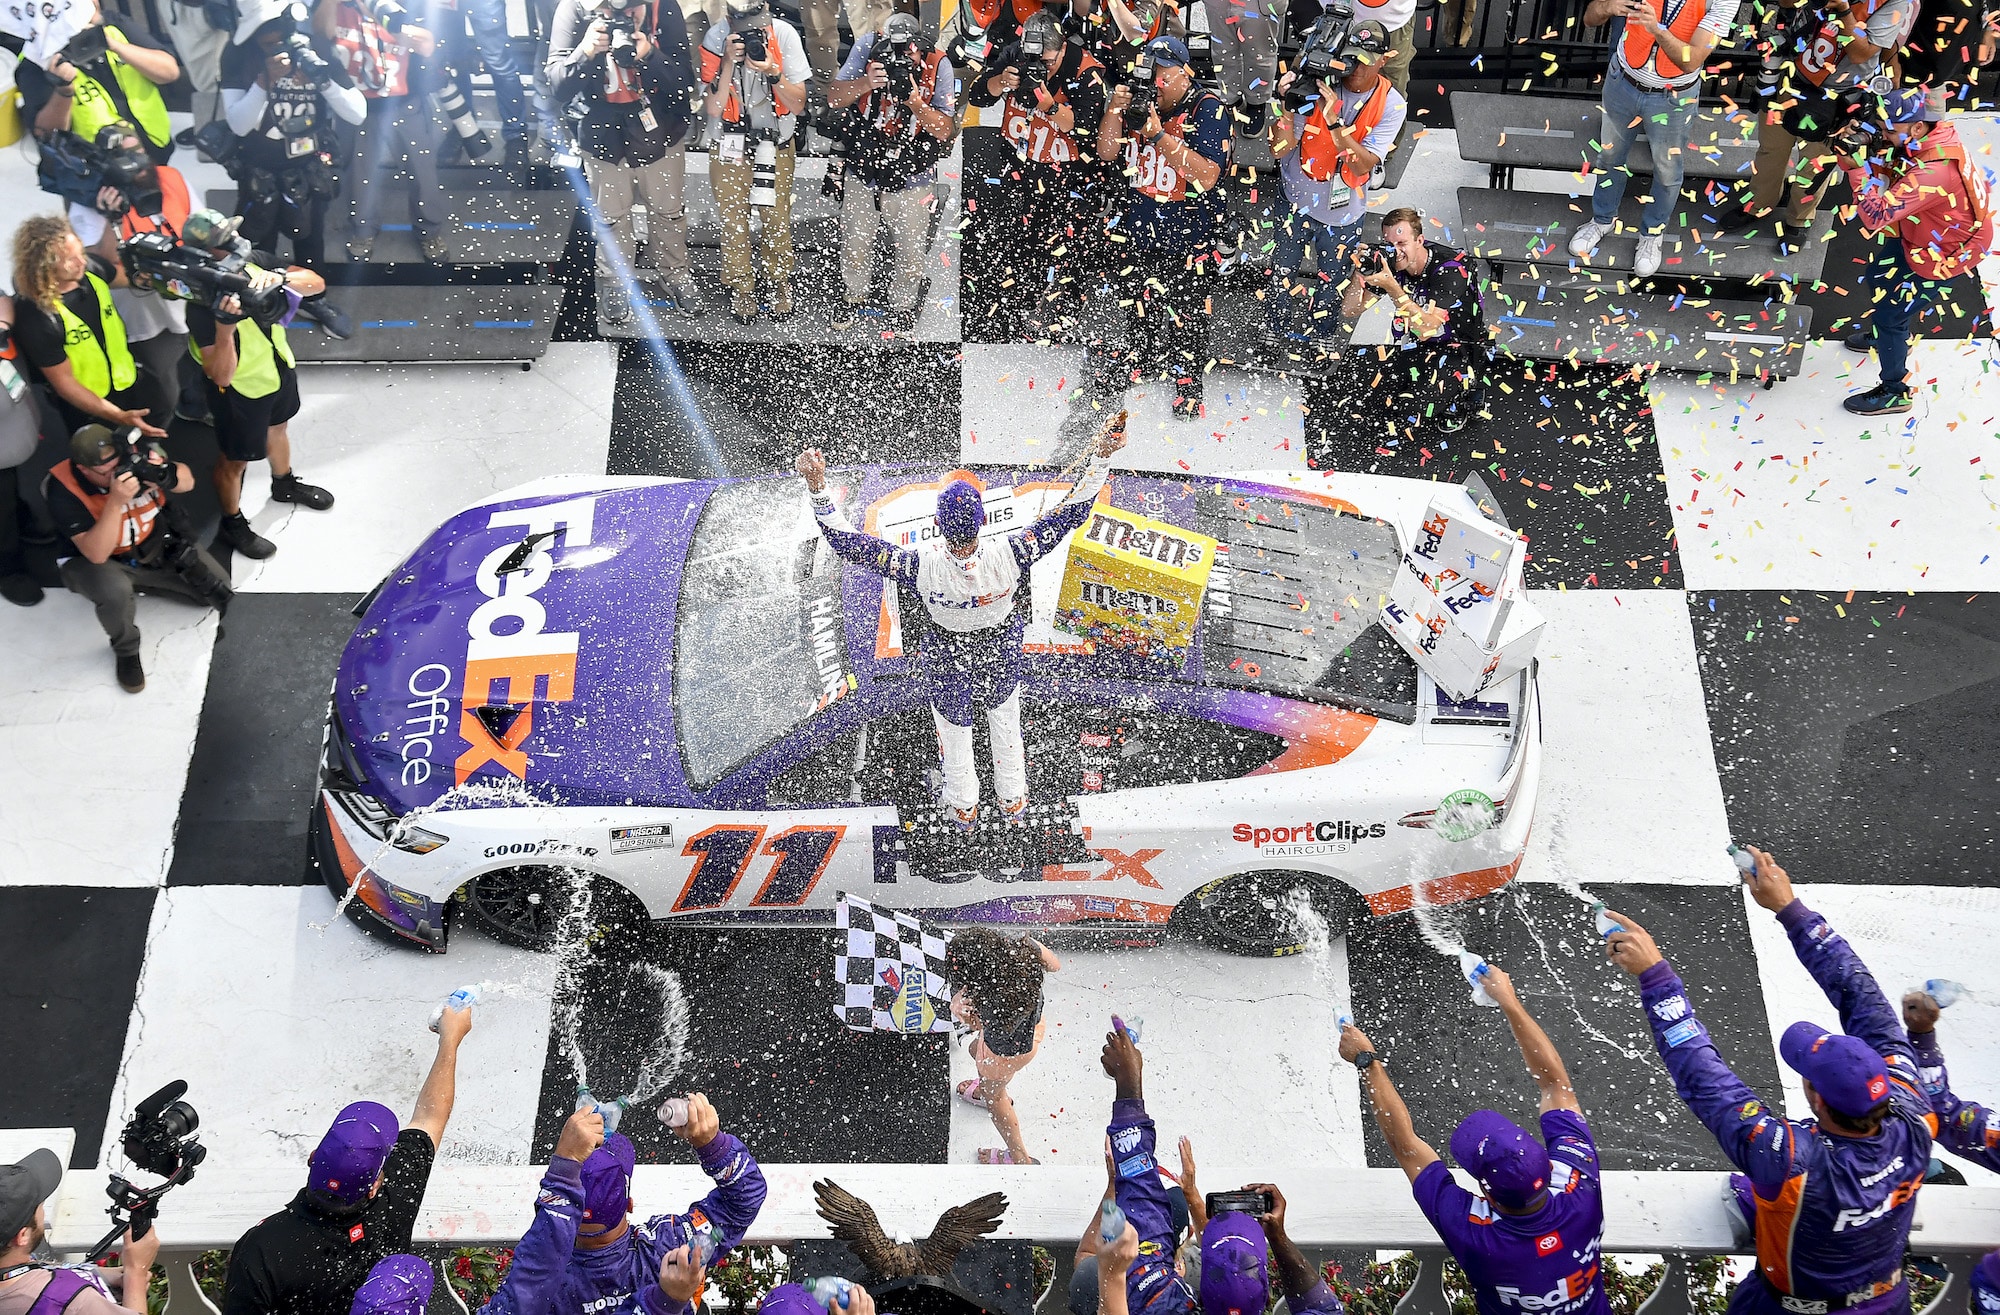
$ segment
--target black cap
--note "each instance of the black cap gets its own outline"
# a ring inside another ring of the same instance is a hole
[[[62,1180],[63,1165],[56,1155],[48,1149],[37,1149],[16,1164],[0,1166],[0,1239],[9,1246],[15,1234],[33,1223],[37,1208],[55,1193]]]

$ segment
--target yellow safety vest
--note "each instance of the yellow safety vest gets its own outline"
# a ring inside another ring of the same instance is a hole
[[[90,326],[59,300],[57,304],[64,331],[64,349],[73,373],[79,383],[97,397],[107,397],[114,391],[127,389],[136,382],[136,364],[129,350],[124,326],[112,303],[107,285],[95,275],[85,272],[85,284],[93,289],[97,300],[102,338],[92,332]]]
[[[157,148],[165,148],[171,142],[172,132],[167,110],[158,87],[112,51],[104,56],[130,110],[129,118],[147,142]],[[128,118],[108,89],[91,75],[80,70],[73,84],[75,96],[69,131],[87,140],[93,140],[102,126]],[[121,41],[126,39],[118,27],[106,24],[106,34]]]
[[[276,362],[280,357],[288,367],[295,367],[295,359],[289,348],[284,328],[280,325],[272,327],[268,335],[252,320],[247,318],[235,323],[238,366],[228,390],[246,398],[261,398],[275,392],[281,384]],[[201,363],[200,350],[190,336],[189,349],[196,362]]]

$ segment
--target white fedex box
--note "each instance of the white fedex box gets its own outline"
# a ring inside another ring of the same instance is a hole
[[[1383,627],[1453,701],[1464,701],[1523,668],[1533,656],[1544,619],[1521,594],[1526,545],[1519,537],[1484,517],[1460,515],[1433,505],[1392,580],[1389,599],[1380,612]]]

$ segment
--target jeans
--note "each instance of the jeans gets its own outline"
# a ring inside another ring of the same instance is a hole
[[[1870,319],[1873,343],[1879,361],[1881,385],[1899,388],[1907,387],[1910,324],[1927,305],[1936,301],[1942,289],[1939,283],[1916,275],[1910,267],[1902,243],[1892,234],[1880,243],[1864,274],[1864,284],[1874,298]]]
[[[471,26],[470,44],[491,76],[505,141],[525,140],[529,135],[522,81],[522,62],[508,32],[506,0],[460,0],[461,9]],[[446,17],[448,49],[459,73],[468,79],[473,67],[465,52],[466,41],[456,22]],[[470,85],[461,86],[469,103],[471,96]]]
[[[1615,219],[1631,173],[1625,164],[1634,140],[1643,129],[1651,147],[1654,179],[1652,191],[1640,213],[1645,233],[1656,234],[1665,230],[1679,197],[1690,125],[1698,105],[1699,83],[1678,91],[1643,91],[1614,70],[1606,73],[1602,101],[1602,140],[1596,162],[1599,174],[1592,201],[1593,221],[1608,225]]]
[[[1350,254],[1359,246],[1362,219],[1338,227],[1325,224],[1287,206],[1286,213],[1275,225],[1272,261],[1273,287],[1267,301],[1267,322],[1276,333],[1333,336],[1340,326],[1340,303],[1348,281]],[[1295,278],[1309,248],[1314,254],[1318,274],[1303,284]]]

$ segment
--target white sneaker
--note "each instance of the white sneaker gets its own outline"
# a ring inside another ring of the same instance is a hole
[[[1648,277],[1656,273],[1661,266],[1663,257],[1663,239],[1661,235],[1648,235],[1640,237],[1637,243],[1634,270],[1636,277]]]
[[[1568,248],[1571,255],[1581,258],[1587,257],[1593,253],[1603,237],[1612,230],[1612,224],[1600,223],[1593,220],[1582,225],[1571,238]]]

